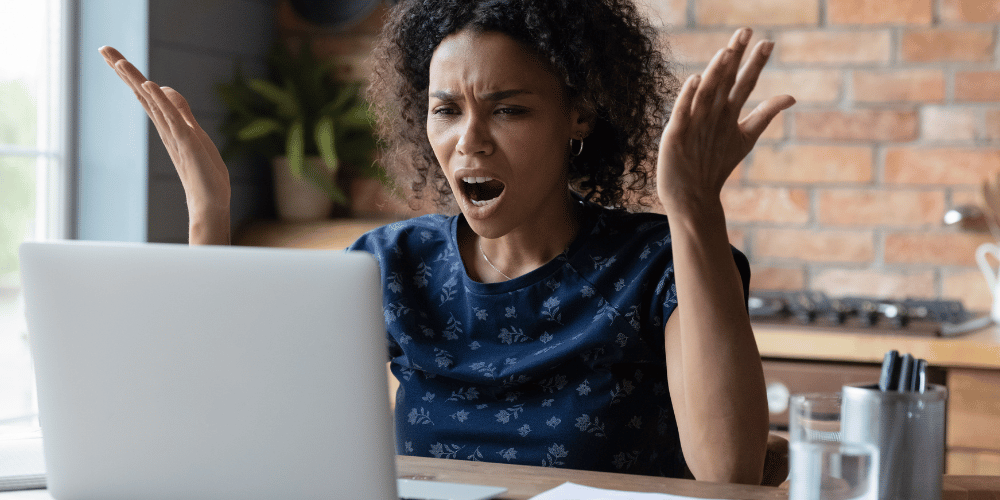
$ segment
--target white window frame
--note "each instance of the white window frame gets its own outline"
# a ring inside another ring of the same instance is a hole
[[[74,115],[73,109],[74,61],[77,45],[73,30],[78,0],[45,0],[47,13],[44,42],[47,76],[42,81],[43,87],[39,89],[35,147],[29,148],[0,144],[0,156],[35,159],[35,222],[29,229],[26,240],[68,239],[72,237],[73,195],[73,157],[74,139],[72,135]],[[37,424],[37,401],[32,383],[32,405],[23,416],[8,417],[0,428],[0,434],[9,425],[16,429]],[[29,380],[33,380],[33,374],[29,374]]]
[[[71,30],[77,0],[44,0],[58,7],[59,24],[56,42],[50,41],[52,37],[46,37],[47,49],[48,72],[58,76],[46,79],[45,99],[40,99],[36,135],[36,145],[34,149],[16,147],[0,144],[0,155],[42,159],[42,167],[36,171],[36,213],[43,213],[44,217],[37,217],[29,239],[63,239],[71,237],[70,223],[72,202],[70,154],[73,144],[70,132],[73,115],[70,100],[72,80],[71,69],[71,57],[76,52]]]

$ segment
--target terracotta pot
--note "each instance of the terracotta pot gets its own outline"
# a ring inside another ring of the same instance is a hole
[[[287,157],[277,157],[272,160],[276,206],[278,215],[281,219],[289,221],[309,221],[327,219],[330,215],[335,203],[323,191],[310,181],[294,177],[288,168]],[[326,170],[320,157],[306,157],[306,169],[313,168]]]

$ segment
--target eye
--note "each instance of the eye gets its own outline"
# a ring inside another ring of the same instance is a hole
[[[430,114],[437,115],[452,115],[459,114],[459,110],[453,106],[447,105],[433,107]]]
[[[506,106],[505,107],[501,107],[496,110],[495,114],[510,116],[522,115],[528,112],[525,108]]]

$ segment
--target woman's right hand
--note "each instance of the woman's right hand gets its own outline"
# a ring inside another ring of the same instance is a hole
[[[186,100],[176,91],[168,87],[162,87],[150,81],[114,48],[107,46],[98,49],[105,60],[132,90],[153,122],[179,175],[185,192],[189,216],[189,244],[230,244],[230,203],[231,191],[228,170],[218,150],[207,134],[197,123]]]

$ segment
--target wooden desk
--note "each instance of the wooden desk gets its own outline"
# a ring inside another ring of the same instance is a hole
[[[400,456],[397,461],[399,477],[507,487],[509,492],[499,498],[506,500],[525,500],[568,481],[594,487],[633,491],[666,493],[703,498],[761,500],[788,500],[786,489],[771,487],[708,483],[689,480],[535,467],[441,459],[408,457]],[[1000,476],[956,476],[946,475],[944,479],[942,500],[1000,500]]]
[[[396,460],[400,478],[426,479],[462,483],[505,487],[509,492],[497,498],[505,500],[527,500],[533,496],[558,486],[567,481],[594,487],[643,492],[656,492],[707,498],[736,498],[750,500],[788,500],[787,490],[771,487],[706,483],[689,480],[583,471],[456,460],[409,457],[401,456]],[[1000,477],[995,489],[1000,493]]]
[[[454,460],[408,457],[401,457],[397,459],[398,477],[506,487],[509,492],[497,498],[504,500],[525,500],[568,481],[594,487],[632,491],[665,493],[702,498],[758,500],[788,500],[787,489],[770,487],[708,483],[689,480],[581,471]],[[957,476],[945,475],[943,483],[942,500],[1000,500],[1000,476]],[[0,493],[0,500],[52,500],[46,489]]]

